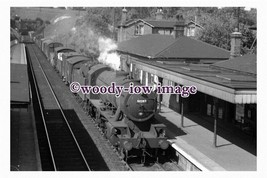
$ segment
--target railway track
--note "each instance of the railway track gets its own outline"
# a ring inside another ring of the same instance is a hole
[[[131,171],[182,171],[182,170],[176,163],[171,160],[167,161],[169,162],[162,163],[156,162],[152,162],[148,164],[129,163],[128,166],[129,167]]]
[[[38,139],[39,143],[42,167],[43,170],[52,171],[80,171],[103,170],[108,170],[107,167],[100,162],[101,158],[92,140],[86,132],[81,123],[76,121],[78,116],[70,110],[64,110],[61,105],[47,76],[37,56],[37,53],[32,44],[27,45],[28,51],[28,58],[30,55],[30,63],[31,79],[33,82],[32,86],[34,89],[34,93],[36,96],[35,106],[39,108],[35,108],[35,112],[40,113],[37,127]],[[43,95],[40,95],[40,90]]]
[[[130,167],[132,171],[165,171],[165,169],[158,163],[154,163],[154,164],[147,166],[142,165],[144,164],[129,164],[129,168]]]
[[[130,163],[125,162],[122,157],[121,159],[125,165],[128,171],[185,171],[180,167],[179,167],[177,163],[172,158],[166,157],[165,158],[166,160],[162,161],[165,163],[154,162],[156,161],[152,158],[149,158],[147,163],[143,164],[144,163],[139,163],[141,160],[137,158],[132,162]],[[86,109],[83,104],[84,104],[78,94],[73,93],[74,97],[75,97],[76,101],[87,115],[89,115],[87,110]],[[103,132],[102,130],[97,124],[94,119],[94,118],[89,117],[95,125],[102,137],[105,137]],[[120,155],[118,151],[113,147],[111,143],[110,144],[111,148],[112,146],[113,152],[115,149],[115,151],[120,158]],[[108,139],[107,142],[109,142]]]
[[[70,147],[70,154],[66,154],[68,146],[61,146],[62,151],[59,149],[55,149],[58,151],[53,151],[55,146],[49,144],[47,137],[48,129],[46,130],[43,126],[45,122],[42,120],[42,125],[40,130],[41,134],[38,134],[40,144],[45,146],[40,147],[40,150],[43,170],[68,170],[72,171],[97,170],[109,170],[105,165],[99,166],[95,166],[102,158],[96,156],[96,153],[90,154],[90,153],[94,152],[92,148],[85,148],[91,146],[89,145],[94,145],[93,141],[90,142],[91,138],[86,137],[87,133],[83,134],[78,133],[82,130],[85,130],[79,121],[80,126],[76,128],[72,125],[75,119],[71,119],[69,127],[74,130],[72,135],[78,138],[76,143],[81,143],[80,150],[88,150],[83,152],[84,156],[83,160],[79,154],[74,154],[75,146]],[[40,103],[41,100],[36,103],[41,106],[39,113],[43,111],[44,118],[46,119],[48,124],[44,125],[50,127],[52,131],[60,130],[59,135],[65,136],[67,131],[69,128],[62,129],[64,120],[70,120],[69,118],[74,118],[78,116],[73,112],[67,112],[68,109],[64,109],[60,111],[56,103],[50,101],[46,103],[47,98],[53,98],[47,90],[46,93],[47,97],[43,98],[42,97],[43,103]],[[137,171],[180,171],[179,169],[175,169],[175,164],[169,163],[165,164],[155,163],[150,163],[150,165],[139,164],[138,161],[136,163],[132,163],[128,164],[124,162],[126,169],[124,170]],[[28,51],[32,53],[32,60],[34,67],[40,70],[35,72],[41,73],[43,78],[45,78],[44,75],[46,75],[51,78],[58,78],[54,76],[52,71],[45,70],[41,69],[43,65],[48,65],[51,69],[50,65],[46,59],[38,61],[38,57],[42,56],[43,54],[36,54],[38,50],[38,47],[32,44],[28,44]],[[55,136],[55,141],[53,142],[57,145],[62,145],[63,139],[59,139],[59,136]],[[66,117],[62,119],[57,118],[61,113],[65,113],[71,117]],[[60,164],[63,167],[55,169],[52,165]],[[52,85],[50,90],[57,87],[55,82],[51,82]],[[70,155],[74,157],[65,161],[66,155]],[[50,83],[49,79],[41,79],[43,82]],[[70,138],[63,142],[65,143],[72,142]],[[70,162],[75,163],[74,165],[63,165]],[[89,169],[84,165],[83,161],[86,161]],[[57,109],[43,109],[46,108],[54,108],[57,107]],[[57,159],[51,157],[56,154]],[[75,101],[79,103],[79,99]],[[97,131],[101,133],[101,129]],[[44,85],[43,83],[38,85]],[[65,104],[61,102],[63,106]],[[66,152],[64,154],[60,152]],[[53,158],[54,160],[55,164],[53,162]],[[36,91],[38,92],[38,88]],[[83,107],[80,108],[84,109]]]

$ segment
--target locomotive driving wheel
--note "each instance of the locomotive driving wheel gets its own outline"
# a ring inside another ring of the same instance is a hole
[[[105,118],[102,116],[100,116],[100,122],[98,124],[99,128],[100,126],[101,131],[105,136],[107,131],[105,130],[107,130],[105,122]]]
[[[89,104],[86,100],[84,107],[85,112],[88,117],[89,114]]]
[[[156,159],[157,164],[159,162],[158,149],[158,148],[155,149],[155,154],[154,156]]]
[[[144,164],[146,160],[146,158],[145,149],[142,149],[141,163],[142,164]]]
[[[99,126],[100,126],[101,120],[101,115],[100,111],[95,108],[96,112],[95,113],[95,120],[98,125]]]
[[[89,116],[94,117],[93,114],[93,108],[92,104],[89,103],[88,106],[88,115],[91,115]]]
[[[120,155],[122,159],[126,162],[128,161],[128,150],[124,149],[125,148],[120,148]]]
[[[120,147],[118,148],[119,154],[122,160],[123,159],[124,161],[125,155],[123,149],[123,148]]]
[[[125,162],[129,161],[128,160],[128,150],[123,149],[125,150]]]

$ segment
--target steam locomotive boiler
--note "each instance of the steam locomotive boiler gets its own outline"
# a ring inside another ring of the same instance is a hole
[[[89,109],[90,113],[95,119],[98,124],[103,130],[107,139],[109,140],[111,144],[117,148],[122,156],[127,161],[128,157],[137,156],[141,157],[144,162],[145,156],[158,157],[159,153],[167,149],[169,145],[165,133],[166,126],[163,124],[158,122],[154,117],[157,107],[156,95],[153,91],[149,94],[132,94],[123,91],[120,97],[116,97],[115,94],[99,94],[99,99],[89,99]],[[141,85],[138,81],[129,78],[128,73],[109,70],[99,63],[94,70],[94,67],[91,67],[91,71],[97,71],[97,69],[106,68],[93,77],[88,76],[89,80],[94,78],[95,81],[90,83],[99,86],[110,86],[112,82],[115,82],[117,86],[122,86],[127,89],[132,82],[134,86]]]
[[[123,91],[119,97],[116,97],[115,94],[95,94],[91,93],[85,94],[80,91],[75,95],[82,103],[83,108],[90,114],[104,134],[104,135],[119,152],[126,161],[131,157],[140,157],[144,163],[146,155],[156,158],[168,148],[169,144],[165,135],[166,126],[156,120],[154,116],[157,108],[156,94],[152,92],[149,94],[132,94]],[[101,64],[90,59],[86,60],[76,60],[76,57],[84,58],[82,54],[74,53],[70,52],[63,55],[63,61],[59,76],[64,76],[66,80],[65,82],[69,84],[72,82],[78,82],[82,85],[93,86],[110,86],[112,82],[115,82],[117,86],[122,86],[128,89],[131,82],[134,86],[140,86],[139,81],[131,79],[128,75],[128,73],[112,70],[109,66]]]

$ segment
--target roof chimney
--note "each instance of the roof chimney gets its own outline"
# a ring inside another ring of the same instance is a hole
[[[234,31],[230,36],[231,36],[231,44],[230,59],[237,57],[241,55],[241,39],[242,35],[239,31],[238,33],[238,29],[236,27]]]
[[[163,18],[163,13],[162,8],[158,8],[156,14],[156,20],[162,20]]]
[[[124,25],[126,21],[127,15],[127,11],[125,7],[124,9],[123,7],[122,12],[121,25]]]
[[[122,10],[122,14],[120,28],[118,35],[118,42],[124,41],[126,38],[126,36],[124,26],[126,22],[127,15],[127,11],[124,7]]]
[[[181,14],[177,14],[179,15],[176,15],[176,18],[177,20],[174,26],[174,35],[175,39],[179,37],[184,36],[184,33],[185,21],[182,15]]]

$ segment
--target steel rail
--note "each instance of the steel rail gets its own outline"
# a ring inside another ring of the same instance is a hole
[[[35,58],[36,58],[42,72],[43,76],[44,76],[47,83],[52,93],[57,104],[64,119],[74,140],[79,151],[88,170],[91,171],[91,170],[88,164],[82,151],[76,138],[75,137],[75,136],[69,124],[60,104],[58,98],[57,98],[53,89],[50,82],[49,81],[47,76],[44,71],[42,66],[36,54],[35,50],[33,50]]]
[[[32,62],[29,60],[30,67],[33,79],[33,81],[35,89],[37,96],[37,98],[41,114],[44,127],[46,135],[46,136],[48,143],[50,154],[52,159],[53,167],[55,171],[57,170],[54,157],[53,151],[52,149],[50,140],[46,124],[45,119],[44,113],[42,107],[40,96],[39,92],[37,88],[36,79],[34,74],[33,65],[32,67]]]

